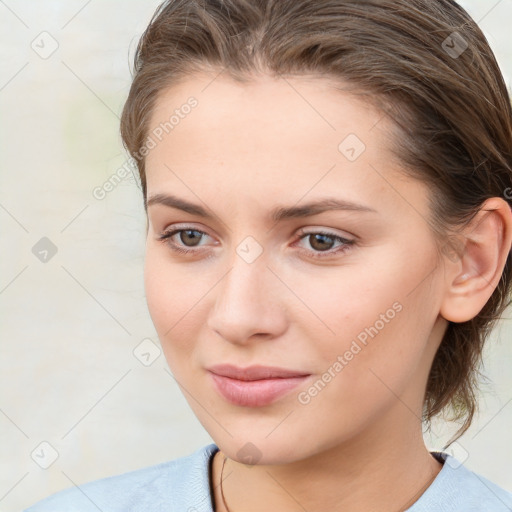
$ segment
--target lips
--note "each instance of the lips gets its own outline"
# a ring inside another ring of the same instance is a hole
[[[307,379],[311,375],[304,372],[275,367],[259,366],[253,366],[246,368],[241,368],[231,365],[217,365],[208,369],[216,389],[227,401],[238,406],[257,407],[269,405],[285,395]]]
[[[270,366],[255,365],[250,367],[244,368],[237,367],[229,364],[223,364],[210,367],[208,370],[218,375],[244,381],[250,381],[267,379],[282,378],[301,377],[309,375],[307,372],[293,370]]]

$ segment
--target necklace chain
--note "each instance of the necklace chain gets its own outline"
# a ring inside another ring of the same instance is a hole
[[[227,458],[225,455],[224,458],[221,471],[220,482],[220,488],[223,505],[227,512],[231,512],[228,507],[226,503],[223,491],[222,480],[223,482],[223,474],[224,468]]]

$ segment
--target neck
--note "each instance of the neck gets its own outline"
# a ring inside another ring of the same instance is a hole
[[[421,422],[402,405],[401,418],[391,414],[393,421],[388,425],[379,423],[378,428],[370,428],[348,442],[324,449],[305,459],[283,464],[248,466],[231,459],[227,460],[224,469],[222,487],[228,510],[223,505],[220,490],[220,474],[225,455],[219,451],[213,460],[213,477],[216,512],[261,512],[265,510],[279,510],[283,512],[306,510],[313,512],[323,510],[361,512],[377,511],[382,512],[398,512],[406,510],[423,494],[442,468],[441,464],[431,456],[424,444],[421,429]],[[406,428],[397,429],[396,424]]]

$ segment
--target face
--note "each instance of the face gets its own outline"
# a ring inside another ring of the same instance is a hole
[[[406,177],[389,149],[391,126],[383,115],[321,78],[259,79],[241,86],[228,78],[197,75],[160,95],[150,125],[156,143],[146,158],[149,227],[145,265],[145,284],[149,310],[172,372],[196,416],[220,448],[233,459],[240,459],[247,449],[263,463],[292,462],[354,441],[375,427],[405,428],[404,413],[414,422],[419,417],[429,368],[441,337],[442,273],[432,233],[428,226],[428,190],[423,184]],[[286,368],[306,377],[260,382],[261,387],[215,378],[208,369],[224,363],[243,368],[258,365]],[[171,196],[196,207],[183,209],[163,196]],[[227,385],[231,400],[218,390],[217,380]],[[174,114],[173,128],[164,124]]]

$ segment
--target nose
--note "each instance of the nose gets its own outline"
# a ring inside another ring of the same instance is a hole
[[[279,336],[285,331],[287,323],[285,305],[283,301],[285,291],[282,283],[268,267],[266,259],[262,257],[253,262],[249,263],[237,255],[233,260],[232,266],[212,292],[214,293],[214,304],[209,314],[207,323],[208,327],[226,340],[234,344],[247,344],[261,338],[272,339]]]

